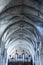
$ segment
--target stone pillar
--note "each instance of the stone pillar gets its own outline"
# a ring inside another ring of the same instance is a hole
[[[7,50],[5,49],[4,57],[4,61],[5,65],[7,64]]]
[[[1,42],[1,65],[6,65],[7,61],[6,63],[7,57],[7,50],[5,48],[5,43]]]
[[[35,65],[41,65],[41,60],[40,55],[40,51],[41,47],[40,49],[40,45],[39,41],[36,45],[36,49],[35,58]]]
[[[7,50],[5,48],[3,51],[2,57],[2,61],[3,65],[6,65],[7,61]]]
[[[0,41],[0,65],[3,65],[2,58],[3,60],[1,53],[1,38]]]

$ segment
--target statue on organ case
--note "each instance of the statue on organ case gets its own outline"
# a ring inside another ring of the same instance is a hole
[[[18,58],[18,54],[16,49],[16,55],[15,53],[16,57],[16,62]]]
[[[24,49],[22,54],[23,62],[25,58],[25,56]]]

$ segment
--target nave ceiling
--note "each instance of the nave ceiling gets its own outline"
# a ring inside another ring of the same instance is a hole
[[[29,41],[31,43],[32,41],[34,41],[34,42],[37,41],[38,39],[36,40],[36,38],[39,38],[39,41],[41,36],[41,41],[43,42],[42,40],[43,40],[43,1],[42,0],[8,0],[7,1],[5,0],[4,1],[2,0],[0,1],[0,38],[2,38],[3,41],[6,41],[7,40],[8,42],[5,43],[11,42],[9,43],[10,46],[10,43],[14,42],[15,39],[17,39],[17,38],[21,38],[21,37],[27,40],[29,39]],[[14,25],[14,24],[19,22],[20,24],[16,24],[16,26],[12,26],[12,25]],[[37,29],[37,31],[38,31],[36,34],[36,31],[35,30]],[[4,38],[5,40],[3,40],[3,38],[2,37],[6,37]],[[34,27],[37,28],[34,30]],[[33,36],[33,40],[31,40]],[[23,23],[23,22],[26,22],[26,23]],[[27,25],[29,23],[29,26]],[[33,28],[31,27],[33,25]],[[34,33],[33,31],[35,31]],[[19,33],[18,35],[17,33]],[[30,34],[28,35],[28,33]],[[37,34],[39,35],[37,36]],[[22,34],[21,34],[22,31]],[[28,28],[29,27],[29,29]],[[4,29],[2,30],[2,29]],[[22,30],[22,29],[24,29]],[[40,32],[38,33],[38,32]],[[16,34],[14,35],[14,34]],[[22,35],[22,34],[24,34]],[[7,35],[9,35],[7,36]],[[32,37],[31,36],[32,35]],[[16,37],[14,38],[14,37]],[[30,37],[28,38],[28,37]],[[8,39],[10,39],[8,40]],[[11,49],[13,49],[11,48]],[[22,22],[22,23],[21,22]],[[11,27],[10,27],[11,26]],[[19,28],[20,28],[20,29]],[[33,31],[32,30],[33,30]],[[14,31],[14,32],[13,32]],[[35,33],[35,34],[34,34]],[[24,35],[24,36],[23,35]],[[26,35],[26,36],[25,36]],[[23,37],[22,36],[23,36]],[[27,37],[27,38],[26,37]],[[6,38],[6,39],[5,39]],[[31,38],[31,39],[30,39]],[[35,38],[35,39],[34,39]],[[11,41],[12,40],[12,41]],[[31,41],[30,40],[31,40]],[[14,44],[14,43],[13,44]],[[7,45],[7,44],[6,44]],[[11,50],[10,51],[11,51]]]

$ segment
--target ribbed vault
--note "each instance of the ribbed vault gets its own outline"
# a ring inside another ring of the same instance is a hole
[[[37,29],[37,25],[40,26],[42,26],[43,20],[41,17],[43,14],[40,10],[40,6],[39,8],[32,5],[35,5],[36,3],[34,4],[32,3],[37,2],[37,5],[38,7],[39,3],[38,2],[33,0],[34,2],[33,2],[29,0],[24,0],[26,1],[22,0],[16,1],[17,0],[13,1],[15,0],[12,1],[10,0],[9,4],[6,6],[5,7],[1,13],[0,12],[0,17],[1,25],[5,25],[5,29],[2,34],[1,37],[1,46],[3,44],[7,50],[8,58],[10,54],[13,58],[13,55],[15,55],[15,51],[18,50],[19,50],[20,53],[20,50],[23,50],[29,54],[30,53],[33,59],[34,62],[35,58],[34,58],[37,52],[36,51],[36,50],[41,48],[40,44],[41,40],[41,37],[39,31]],[[30,3],[30,4],[27,3],[31,2]],[[39,24],[40,23],[42,24]]]
[[[25,17],[29,19],[27,20],[31,20],[33,23],[34,25],[34,23],[40,26],[41,24],[42,26],[43,21],[42,16],[43,18],[43,11],[42,13],[40,9],[42,5],[39,3],[37,2],[39,1],[32,0],[34,1],[29,0],[25,1],[27,0],[20,0],[18,1],[14,0],[16,1],[12,0],[14,1],[10,0],[9,1],[8,5],[6,5],[0,14],[0,18],[1,22],[4,22],[1,24],[6,24],[7,23],[13,19],[13,20],[18,19],[19,21],[19,19],[23,20],[21,19],[25,20]],[[39,23],[40,21],[40,25]],[[30,2],[30,3],[29,4],[29,2]],[[37,4],[37,5],[36,6],[36,4]],[[34,14],[33,15],[33,13],[34,13]]]
[[[8,58],[10,54],[12,57],[13,57],[15,53],[15,52],[18,48],[20,52],[20,47],[23,51],[24,49],[26,53],[27,51],[28,55],[30,53],[33,59],[34,60],[36,48],[37,47],[40,45],[40,41],[39,43],[40,39],[40,35],[38,31],[35,26],[31,23],[24,21],[18,21],[16,22],[11,24],[7,27],[3,33],[1,39],[2,37],[2,42],[4,43],[6,50],[7,48]]]

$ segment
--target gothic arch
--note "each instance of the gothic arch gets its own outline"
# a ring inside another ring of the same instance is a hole
[[[13,41],[13,45],[15,41],[14,41],[15,40],[17,41],[18,39],[25,39],[27,41],[28,38],[28,46],[27,49],[28,51],[30,51],[31,54],[33,59],[33,62],[36,62],[34,61],[35,60],[34,57],[35,57],[35,54],[37,50],[37,46],[38,46],[38,41],[40,46],[40,35],[37,29],[36,29],[36,27],[32,24],[25,21],[19,21],[15,23],[10,24],[5,30],[3,33],[1,39],[2,42],[1,44],[4,44],[4,47],[5,47],[6,41],[8,46],[9,45],[10,46],[12,43],[11,41]],[[26,46],[27,44],[23,44],[23,46]],[[9,38],[10,41],[9,42],[7,42]],[[33,52],[32,52],[32,49],[33,49]],[[32,43],[34,43],[33,45]],[[32,55],[32,53],[34,54]],[[13,32],[11,33],[11,32]],[[7,36],[7,35],[9,35]],[[36,38],[34,39],[34,38]],[[6,40],[7,39],[7,41]],[[29,43],[29,42],[31,42]],[[29,47],[29,46],[31,46]],[[13,50],[11,49],[11,50]],[[18,29],[19,28],[19,29]],[[26,30],[25,30],[26,29]],[[32,37],[31,36],[32,36]],[[10,44],[10,45],[9,45]],[[18,46],[18,45],[17,45]],[[30,49],[31,49],[31,50]]]

